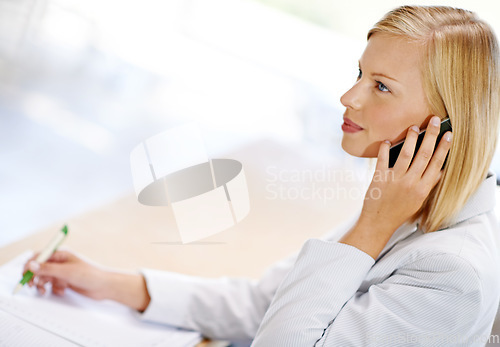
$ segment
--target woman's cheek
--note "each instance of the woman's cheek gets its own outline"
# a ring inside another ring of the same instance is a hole
[[[370,141],[373,142],[379,142],[388,139],[390,140],[394,135],[393,132],[394,131],[393,127],[390,122],[386,121],[383,120],[382,117],[378,117],[377,121],[372,122],[372,123],[370,127]]]
[[[376,115],[373,118],[371,125],[371,141],[380,141],[388,140],[392,143],[398,142],[405,138],[407,126],[405,121],[404,112],[395,112],[394,108],[388,109],[380,108]]]

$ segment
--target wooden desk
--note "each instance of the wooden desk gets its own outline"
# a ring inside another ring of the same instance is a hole
[[[343,196],[325,201],[312,199],[292,199],[295,195],[282,199],[273,199],[269,186],[272,180],[268,170],[284,172],[284,180],[291,180],[293,174],[317,170],[325,170],[332,163],[308,159],[308,155],[269,141],[262,141],[241,149],[226,157],[240,160],[243,164],[249,190],[251,210],[248,216],[236,226],[203,240],[203,242],[183,245],[180,240],[170,207],[153,207],[140,205],[133,193],[123,197],[110,204],[46,228],[27,238],[0,249],[0,265],[27,249],[37,250],[43,247],[57,229],[67,222],[70,232],[65,246],[105,266],[131,270],[146,267],[208,277],[229,276],[244,276],[257,279],[268,266],[299,249],[306,239],[322,235],[349,217],[361,206],[362,196],[357,199],[347,199]],[[316,188],[335,185],[336,189],[359,189],[359,182],[346,182],[340,177],[323,182],[315,182]],[[308,188],[311,183],[307,177],[303,177],[306,182],[287,182],[285,186],[296,191],[302,187]]]

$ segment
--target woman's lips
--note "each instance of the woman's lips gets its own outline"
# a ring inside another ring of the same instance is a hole
[[[344,122],[341,127],[344,132],[353,133],[363,130],[363,128],[359,126],[347,118],[345,117],[343,118]]]

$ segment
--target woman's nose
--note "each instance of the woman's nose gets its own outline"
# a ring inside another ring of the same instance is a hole
[[[362,104],[361,87],[359,82],[358,82],[353,85],[345,94],[341,96],[340,100],[343,106],[354,109],[360,109]]]

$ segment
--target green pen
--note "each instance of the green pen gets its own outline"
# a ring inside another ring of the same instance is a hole
[[[67,236],[68,230],[67,225],[64,225],[63,227],[51,241],[40,253],[36,259],[37,263],[41,264],[47,261],[50,257],[57,249]],[[13,294],[15,294],[21,290],[23,286],[31,280],[34,274],[29,270],[24,273],[24,274],[21,280],[18,285],[14,288]]]

